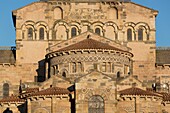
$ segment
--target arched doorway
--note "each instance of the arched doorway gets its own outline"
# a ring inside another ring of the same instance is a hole
[[[91,97],[88,102],[88,113],[104,113],[104,100],[101,96],[97,95],[95,95]]]

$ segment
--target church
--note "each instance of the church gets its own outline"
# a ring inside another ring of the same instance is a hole
[[[158,11],[135,3],[130,0],[40,0],[12,11],[13,22],[16,32],[16,47],[0,47],[0,113],[170,113],[170,95],[169,91],[170,79],[170,48],[164,47],[156,47],[156,26],[155,24]]]

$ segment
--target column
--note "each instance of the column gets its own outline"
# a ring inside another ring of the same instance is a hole
[[[31,113],[31,103],[30,99],[28,99],[27,104],[27,113]]]
[[[51,113],[56,113],[56,97],[54,95],[51,99]]]
[[[140,104],[139,97],[135,97],[135,113],[140,113]]]

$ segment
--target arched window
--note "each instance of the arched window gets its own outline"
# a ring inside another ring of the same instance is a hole
[[[9,95],[9,84],[8,83],[4,83],[3,86],[3,97],[8,97]]]
[[[120,78],[120,72],[118,70],[117,74],[117,78]]]
[[[101,33],[100,28],[96,28],[95,31],[96,34],[100,35],[100,31]]]
[[[140,28],[138,30],[138,40],[141,41],[143,40],[143,30],[144,29]]]
[[[63,72],[62,75],[64,77],[66,77],[66,72]]]
[[[74,26],[71,30],[71,37],[73,37],[77,35],[77,30]]]
[[[132,31],[133,30],[129,29],[127,31],[127,39],[128,41],[132,41]]]
[[[104,113],[104,100],[101,96],[97,95],[95,95],[91,97],[88,102],[88,113]]]
[[[28,39],[31,39],[32,41],[33,37],[33,29],[32,28],[28,28]]]
[[[40,28],[39,31],[39,38],[40,40],[44,40],[44,28]]]

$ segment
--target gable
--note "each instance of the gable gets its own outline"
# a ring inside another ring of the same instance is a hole
[[[96,89],[100,88],[101,89],[108,87],[106,88],[115,88],[115,80],[109,76],[100,72],[96,71],[94,71],[81,77],[77,79],[75,85],[76,83],[76,89],[91,88]]]
[[[16,26],[21,27],[22,27],[23,24],[26,24],[24,23],[28,21],[37,22],[42,21],[46,22],[47,21],[46,16],[44,12],[45,9],[46,11],[47,7],[47,3],[43,2],[34,2],[30,4],[20,8],[12,11],[14,23],[15,25],[15,21],[20,23],[20,24]],[[19,22],[18,20],[17,18],[19,18]]]
[[[121,90],[132,87],[133,86],[135,86],[141,88],[142,89],[146,89],[142,86],[142,82],[138,80],[132,76],[129,76],[121,80],[117,83],[117,87],[118,91]]]
[[[51,86],[52,86],[57,87],[55,86],[62,88],[67,88],[71,86],[72,84],[68,81],[61,77],[60,78],[58,74],[57,76],[53,76],[47,80],[42,83],[40,89],[45,89],[50,87]]]

